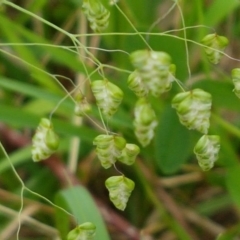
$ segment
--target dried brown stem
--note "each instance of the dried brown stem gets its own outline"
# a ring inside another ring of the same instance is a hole
[[[21,223],[30,226],[40,233],[45,233],[43,234],[52,238],[50,239],[55,239],[52,237],[57,237],[59,232],[55,229],[36,220],[30,217],[29,216],[33,215],[40,210],[38,205],[29,205],[22,211],[20,221],[21,219]],[[11,238],[12,236],[16,231],[18,227],[18,220],[17,215],[18,217],[18,212],[8,208],[2,205],[0,205],[0,209],[1,213],[11,217],[14,219],[3,229],[1,229],[0,238],[2,240],[6,240]]]
[[[159,197],[163,202],[166,208],[178,222],[188,233],[192,238],[194,240],[198,240],[199,238],[191,228],[186,220],[185,214],[184,213],[181,209],[181,208],[174,200],[163,188],[158,186],[157,190],[157,194]]]
[[[158,177],[153,174],[155,173],[150,172],[144,165],[140,163],[139,165],[141,168],[142,172],[144,172],[149,181],[152,182],[153,185],[155,185],[156,191],[157,196],[160,198],[163,203],[165,207],[178,222],[186,231],[191,236],[193,240],[197,240],[199,239],[195,233],[191,228],[186,220],[185,216],[181,209],[171,196],[169,195],[161,185],[160,182],[161,182]]]

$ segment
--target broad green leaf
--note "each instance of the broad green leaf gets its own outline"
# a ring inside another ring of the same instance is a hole
[[[81,224],[85,222],[92,222],[96,227],[96,239],[110,240],[107,230],[101,215],[93,199],[89,193],[84,187],[80,186],[76,186],[60,191],[56,196],[55,204],[61,206],[71,212],[74,216],[76,221],[76,225]],[[68,219],[69,217],[58,209],[57,208],[56,223],[58,228],[60,232],[63,239],[66,239],[66,233],[71,230],[68,226]]]
[[[162,114],[161,120],[157,128],[155,142],[155,157],[158,168],[164,173],[169,174],[176,172],[187,159],[190,154],[193,143],[192,145],[190,137],[190,131],[180,124],[176,113],[168,104],[165,110]]]

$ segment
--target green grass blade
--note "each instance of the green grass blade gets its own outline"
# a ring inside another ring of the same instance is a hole
[[[20,39],[20,43],[35,43],[35,45],[29,46],[26,47],[32,50],[31,51],[36,53],[38,57],[38,59],[40,59],[44,56],[50,56],[53,61],[65,66],[66,66],[75,71],[80,72],[85,72],[85,71],[82,64],[75,53],[68,51],[61,46],[54,46],[56,47],[46,46],[46,44],[53,45],[52,44],[52,43],[46,39],[28,30],[20,25],[16,25],[15,22],[12,21],[2,15],[0,15],[0,27],[3,28],[14,29],[14,30],[18,35],[22,36],[22,39]],[[39,46],[39,44],[45,44],[44,46]],[[91,72],[91,68],[88,68],[88,71]],[[21,47],[20,45],[19,48]]]
[[[61,206],[65,208],[72,213],[79,224],[86,222],[92,222],[96,227],[96,239],[110,240],[107,230],[101,215],[94,201],[88,191],[84,187],[80,186],[76,186],[60,191],[56,196],[56,204]],[[63,223],[59,222],[57,224],[63,238],[66,233],[66,226],[63,226]],[[67,222],[62,215],[60,219],[64,220],[64,224],[67,224]],[[58,212],[57,217],[58,222],[60,216]],[[69,217],[65,215],[67,219]]]
[[[16,166],[17,166],[27,161],[31,158],[31,154],[30,149],[31,151],[31,146],[26,146],[28,147],[22,148],[10,154],[9,157],[10,158],[13,165]],[[8,160],[6,158],[2,158],[1,160],[0,158],[0,174],[2,174],[2,173],[10,168],[12,168],[11,167]]]
[[[222,19],[229,15],[236,7],[240,5],[240,2],[235,0],[228,0],[226,3],[226,0],[216,0],[206,9],[206,13],[204,19],[204,24],[208,25],[213,27],[214,26],[219,23]]]
[[[38,126],[40,120],[39,116],[26,111],[17,107],[8,106],[0,103],[1,114],[0,115],[0,121],[1,121],[7,124],[22,128],[23,127],[34,129]],[[53,119],[54,128],[57,133],[62,134],[66,136],[78,136],[84,141],[92,142],[92,141],[97,134],[94,130],[87,128],[89,127],[81,126],[82,127],[72,125],[68,121]]]

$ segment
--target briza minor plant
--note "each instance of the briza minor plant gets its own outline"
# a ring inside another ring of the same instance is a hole
[[[115,66],[106,66],[117,71],[122,71],[128,74],[125,83],[134,93],[137,97],[136,102],[131,105],[131,110],[133,118],[132,124],[134,128],[136,139],[142,147],[146,147],[150,145],[155,135],[155,130],[158,125],[158,118],[156,112],[156,105],[152,104],[171,90],[173,84],[177,83],[182,91],[175,96],[172,100],[172,107],[176,110],[180,123],[190,130],[197,130],[203,135],[196,144],[193,150],[196,155],[199,164],[203,171],[207,171],[213,168],[214,164],[217,160],[220,148],[220,137],[217,135],[209,135],[212,100],[211,94],[199,88],[187,89],[182,82],[175,77],[178,65],[173,64],[170,54],[164,51],[153,50],[148,42],[145,49],[137,49],[133,52],[129,54],[129,62],[131,62],[133,70],[119,69]],[[124,100],[125,91],[121,89],[120,84],[112,82],[111,75],[107,78],[108,72],[104,71],[105,66],[93,55],[81,43],[76,40],[76,35],[68,34],[77,50],[81,47],[85,50],[86,59],[90,59],[96,66],[92,73],[98,72],[98,78],[93,77],[88,72],[88,66],[82,59],[86,72],[86,81],[89,81],[90,89],[100,114],[100,119],[102,122],[103,133],[96,136],[93,140],[93,146],[96,150],[96,154],[103,168],[108,169],[112,167],[116,169],[118,176],[112,176],[105,180],[105,185],[109,192],[109,197],[118,210],[125,210],[133,189],[139,187],[131,179],[119,170],[117,166],[119,162],[129,166],[133,165],[139,154],[141,154],[140,147],[134,143],[129,143],[121,129],[111,132],[111,122]],[[56,152],[61,138],[56,135],[51,119],[53,111],[50,118],[42,118],[32,140],[32,155],[33,161],[37,162],[45,159]],[[101,1],[83,0],[82,11],[86,16],[92,30],[100,36],[103,31],[107,30],[111,17],[110,13]],[[210,62],[214,64],[218,64],[228,43],[226,38],[213,33],[206,36],[200,43],[196,43],[203,48]],[[88,117],[92,118],[90,110],[94,103],[83,94],[84,89],[82,89],[72,100],[75,105],[74,113],[81,117]],[[70,232],[68,236],[68,240],[85,239],[93,239],[95,235],[95,228],[94,223],[85,222],[81,224]],[[235,90],[237,96],[238,87],[237,83],[239,75],[236,69],[232,73]],[[115,0],[110,3],[119,10],[121,10]],[[187,38],[178,38],[187,43]],[[71,93],[67,91],[66,98],[71,96]],[[135,32],[142,38],[143,33]],[[79,86],[75,86],[74,91],[78,91]],[[159,37],[164,36],[163,32]]]

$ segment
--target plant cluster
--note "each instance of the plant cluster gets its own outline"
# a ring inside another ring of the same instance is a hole
[[[129,74],[125,84],[137,99],[131,110],[133,114],[132,124],[136,139],[140,145],[127,141],[128,137],[121,135],[121,130],[114,132],[109,127],[114,115],[119,109],[124,98],[124,90],[105,76],[104,65],[72,34],[66,33],[69,38],[73,41],[74,47],[83,49],[85,58],[94,62],[97,66],[93,73],[88,74],[88,66],[83,63],[87,75],[85,80],[89,82],[91,93],[95,100],[103,127],[103,132],[92,140],[96,155],[104,169],[115,168],[117,175],[106,178],[105,185],[109,193],[109,197],[116,208],[123,211],[126,207],[132,192],[137,185],[131,178],[117,169],[118,162],[125,165],[132,166],[143,148],[147,147],[154,138],[156,129],[159,124],[156,111],[153,105],[163,95],[170,91],[175,83],[179,86],[180,90],[172,99],[171,106],[175,110],[181,124],[190,130],[195,130],[202,134],[200,138],[195,144],[193,151],[200,167],[204,171],[208,171],[214,167],[214,163],[217,161],[220,149],[220,136],[209,134],[212,105],[212,94],[200,88],[187,89],[181,81],[176,78],[177,64],[172,63],[172,57],[166,51],[155,51],[137,30],[127,17],[130,24],[146,45],[146,49],[137,49],[129,54],[129,61],[132,65],[133,71],[124,71]],[[72,92],[68,92],[51,113],[49,118],[41,118],[40,122],[32,139],[32,158],[35,163],[48,158],[58,150],[61,139],[55,132],[51,118],[57,108],[66,98],[70,97],[75,106],[72,113],[81,118],[87,117],[91,118],[92,102],[84,92],[84,87],[76,85]],[[100,0],[83,0],[81,9],[89,23],[91,30],[95,33],[101,35],[110,24],[111,18],[109,11]],[[197,44],[203,48],[210,63],[215,65],[219,63],[228,44],[228,39],[215,33],[208,34]],[[96,227],[93,222],[84,222],[68,233],[67,240],[93,240],[96,233]],[[240,98],[240,68],[234,68],[232,74],[235,95]],[[30,14],[11,2],[2,0],[0,4],[5,4]],[[126,17],[119,7],[117,1],[111,1],[111,5],[115,7]],[[178,38],[184,41],[187,55],[188,53],[188,38]],[[102,79],[92,80],[91,74],[98,73]],[[120,70],[116,66],[113,70]],[[178,1],[174,2],[178,5]]]

